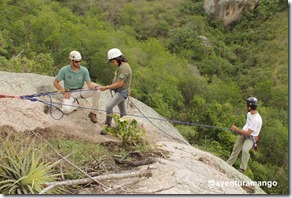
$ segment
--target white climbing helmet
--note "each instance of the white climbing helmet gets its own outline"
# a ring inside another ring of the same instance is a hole
[[[119,49],[115,48],[113,48],[109,50],[108,53],[108,62],[109,62],[113,59],[118,57],[122,55],[122,53]]]
[[[81,54],[77,51],[71,51],[69,55],[69,59],[72,60],[80,61],[82,58]]]

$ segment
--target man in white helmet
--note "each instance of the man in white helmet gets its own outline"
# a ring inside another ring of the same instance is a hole
[[[103,91],[108,89],[113,91],[114,93],[112,98],[111,98],[106,106],[106,121],[105,123],[106,127],[111,127],[111,123],[112,119],[111,115],[113,112],[113,108],[117,105],[120,111],[120,115],[121,117],[125,115],[126,115],[125,99],[127,98],[129,93],[130,93],[130,89],[132,77],[132,71],[130,66],[129,65],[127,60],[123,55],[119,49],[115,48],[108,50],[108,63],[111,63],[110,62],[117,67],[113,80],[111,85],[103,86],[99,87],[99,90]],[[99,134],[105,135],[107,134],[106,130],[102,130]]]
[[[78,103],[77,99],[84,99],[92,97],[92,109],[88,116],[93,123],[97,123],[97,115],[99,104],[100,92],[96,89],[98,89],[98,85],[92,82],[90,78],[88,69],[80,64],[82,59],[81,54],[77,51],[73,51],[69,53],[70,64],[61,68],[58,73],[53,83],[53,84],[58,91],[62,93],[64,97],[62,107],[62,111],[66,114],[70,113],[78,108]],[[89,90],[82,90],[84,87],[86,83]],[[64,88],[60,85],[60,81],[64,81]]]

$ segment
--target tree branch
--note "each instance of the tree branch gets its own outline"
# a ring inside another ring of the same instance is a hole
[[[96,176],[96,177],[80,179],[76,180],[72,180],[56,182],[51,182],[45,183],[46,188],[42,190],[39,194],[43,194],[49,190],[53,189],[55,187],[60,186],[79,185],[92,183],[95,180],[101,181],[104,180],[117,179],[135,177],[141,177],[145,176],[146,177],[150,177],[152,174],[149,169],[141,171],[125,173],[115,174],[111,174]]]

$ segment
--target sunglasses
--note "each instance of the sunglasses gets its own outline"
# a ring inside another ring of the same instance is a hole
[[[81,61],[74,61],[74,63],[81,63]]]

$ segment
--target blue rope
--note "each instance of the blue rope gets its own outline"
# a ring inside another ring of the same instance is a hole
[[[52,97],[50,96],[52,95],[46,95],[49,96],[50,100],[50,101],[49,103],[45,103],[45,101],[37,100],[45,104],[48,104],[50,112],[50,115],[53,119],[58,120],[62,119],[64,115],[64,113],[60,108],[55,105],[53,105]],[[61,112],[61,116],[58,118],[54,117],[52,111],[53,106],[60,112]]]
[[[29,100],[33,102],[39,101],[37,100],[39,99],[29,96],[20,96],[21,99],[24,99]]]
[[[30,95],[21,96],[20,98],[29,100],[33,102],[39,101],[49,106],[50,110],[50,115],[53,119],[58,120],[62,119],[63,115],[64,117],[64,112],[59,108],[55,105],[65,105],[65,104],[53,102],[52,99],[51,95],[55,94],[60,92],[49,92],[45,93],[42,93]],[[177,124],[181,124],[194,126],[217,129],[226,130],[233,132],[231,128],[227,128],[209,125],[195,123],[179,121],[177,120],[172,120],[161,118],[146,117],[141,111],[133,102],[129,97],[129,100],[136,108],[142,115],[143,116],[131,114],[126,114],[129,116],[137,117],[141,117],[146,119],[155,127],[162,132],[168,136],[172,137],[172,138],[184,143],[184,144],[188,144],[188,142],[186,142],[176,137],[171,136],[154,124],[151,120],[156,120],[173,123]],[[79,106],[74,105],[70,105],[66,104],[68,106],[70,106],[79,108],[88,109],[107,112],[105,110],[95,109],[90,107],[86,107],[78,105]],[[54,106],[57,110],[61,112],[61,117],[57,118],[53,116],[52,109]],[[49,102],[47,101],[41,100],[35,97],[39,97],[41,96],[47,96],[50,98]],[[80,91],[81,92],[80,88],[79,90],[75,90],[70,92]],[[84,91],[92,91],[90,90],[81,90]],[[114,112],[112,113],[116,113],[118,112]]]
[[[27,99],[32,101],[36,101],[38,100],[33,98],[38,97],[49,95],[60,94],[59,92],[55,91],[52,92],[47,92],[35,94],[27,95],[20,96],[21,99]]]
[[[37,102],[36,101],[44,103],[44,104],[49,106],[50,115],[53,119],[58,120],[62,119],[64,115],[64,112],[57,106],[54,104],[61,104],[59,103],[54,103],[52,100],[51,94],[52,95],[56,94],[60,94],[62,93],[55,91],[51,91],[53,92],[47,92],[35,94],[29,95],[24,95],[19,97],[22,99],[24,99],[29,100],[33,102]],[[61,111],[61,116],[58,118],[55,117],[54,118],[52,110],[54,106],[60,113]],[[50,98],[49,102],[47,101],[41,100],[36,97],[40,97],[42,96],[48,96]],[[70,91],[71,93],[73,92],[90,91],[92,90],[87,90],[78,89]]]
[[[51,95],[55,94],[59,94],[61,93],[54,91],[56,92],[51,92],[41,93],[37,94],[20,96],[22,100],[23,99],[29,100],[33,102],[39,101],[49,106],[50,108],[50,114],[52,118],[58,120],[62,119],[62,118],[64,114],[60,108],[56,106],[59,105],[64,105],[68,106],[81,108],[85,109],[101,111],[106,112],[105,110],[97,109],[89,107],[64,104],[57,102],[53,102],[52,99]],[[151,120],[157,120],[161,121],[168,122],[175,124],[187,125],[200,127],[217,129],[230,131],[233,132],[230,128],[216,126],[203,124],[189,122],[185,122],[177,120],[173,120],[162,118],[149,117],[145,116],[137,106],[130,100],[131,102],[137,109],[142,115],[128,114],[127,115],[127,116],[138,117],[144,118],[148,120],[150,123],[161,131],[163,131],[155,125]],[[52,107],[54,107],[63,114],[61,116],[60,118],[55,118],[52,113]],[[49,96],[50,100],[49,101],[41,100],[35,97],[40,97],[42,96]],[[70,92],[83,91],[93,91],[91,90],[82,90],[78,89],[80,90],[75,90]],[[120,113],[118,112],[112,112],[115,113]]]
[[[172,136],[167,133],[154,124],[149,118],[150,117],[145,116],[139,108],[134,104],[132,100],[129,99],[131,98],[128,98],[129,100],[136,108],[143,116],[145,118],[155,127],[163,133],[167,135],[168,136],[172,137],[172,138],[184,143],[187,144],[185,141],[183,141],[180,139]]]
[[[64,115],[64,113],[60,108],[55,105],[53,105],[52,96],[50,96],[59,92],[48,92],[46,93],[41,93],[37,94],[29,95],[20,96],[21,99],[24,99],[29,100],[33,102],[37,102],[35,101],[42,102],[44,104],[49,106],[50,115],[53,119],[58,120],[62,119]],[[54,117],[53,115],[52,108],[55,107],[60,113],[61,111],[61,116],[58,118]],[[50,100],[49,101],[49,102],[41,100],[35,97],[40,97],[42,96],[48,96]]]

